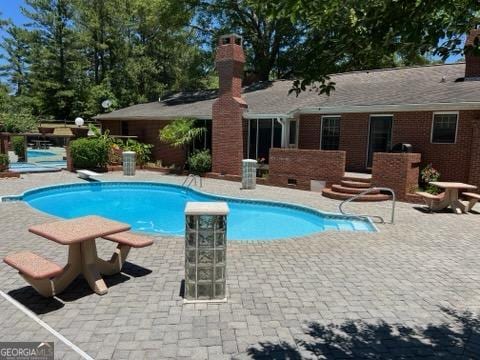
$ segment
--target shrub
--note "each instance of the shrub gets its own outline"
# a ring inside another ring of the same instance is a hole
[[[151,154],[151,150],[154,146],[150,144],[145,144],[129,138],[123,147],[123,151],[134,151],[136,154],[136,164],[140,166],[142,166],[146,164],[150,159]]]
[[[428,164],[425,168],[422,169],[421,174],[422,185],[425,187],[426,191],[432,194],[439,194],[439,189],[435,186],[428,183],[432,182],[437,181],[440,179],[440,174],[437,170],[433,168],[432,164]]]
[[[89,169],[96,168],[103,168],[108,164],[109,148],[109,144],[103,138],[82,138],[75,140],[70,143],[70,151],[74,167],[77,168],[85,168]]]
[[[25,138],[22,136],[14,136],[16,137],[12,137],[12,145],[14,153],[20,158],[23,159],[25,158],[25,154],[26,150],[25,145]]]
[[[212,162],[211,156],[209,150],[204,150],[202,151],[197,151],[192,154],[188,159],[188,163],[190,171],[195,174],[203,174],[211,170]]]
[[[9,158],[7,154],[0,154],[0,172],[6,170],[8,168],[9,164]]]

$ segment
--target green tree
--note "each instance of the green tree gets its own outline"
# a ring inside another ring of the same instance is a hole
[[[178,118],[170,123],[160,130],[159,135],[159,139],[163,142],[168,144],[174,147],[181,148],[185,151],[186,159],[188,158],[189,146],[193,141],[205,133],[206,129],[202,127],[197,127],[195,124],[195,119],[187,118]]]
[[[80,50],[81,46],[78,35],[73,26],[74,16],[74,8],[70,0],[26,0],[27,7],[22,8],[23,13],[32,21],[30,49],[30,71],[31,95],[41,99],[40,113],[62,119],[73,117],[72,106],[75,96],[75,81],[83,75],[79,74],[85,69],[86,63]]]
[[[0,58],[2,58],[6,61],[5,64],[0,66],[0,76],[8,79],[15,89],[15,95],[20,96],[24,93],[24,89],[28,86],[28,60],[29,58],[28,31],[12,24],[9,24],[6,31],[6,35],[3,40],[1,47],[4,49],[5,55],[0,55]]]
[[[281,12],[275,12],[275,2],[259,0],[234,1],[228,0],[216,0],[204,1],[200,0],[197,4],[198,15],[196,21],[192,26],[197,29],[205,36],[214,49],[219,35],[231,32],[237,33],[243,36],[247,57],[247,69],[253,73],[255,78],[262,81],[267,80],[272,76],[279,78],[284,78],[290,76],[295,64],[292,57],[295,53],[295,49],[301,44],[305,29],[302,21],[298,20],[293,21],[289,15]]]
[[[430,53],[442,56],[445,60],[449,55],[461,52],[461,36],[472,27],[478,14],[478,2],[474,0],[428,0],[424,1],[372,0],[349,0],[335,1],[313,0],[288,0],[276,3],[273,15],[282,14],[290,16],[294,24],[299,18],[306,23],[307,29],[304,42],[298,53],[294,76],[298,79],[295,83],[294,90],[298,92],[304,90],[307,85],[317,82],[319,92],[329,92],[333,85],[326,74],[338,72],[395,66],[400,63],[408,65],[424,61],[423,56]]]

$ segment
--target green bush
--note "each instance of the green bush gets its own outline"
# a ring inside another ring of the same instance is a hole
[[[9,158],[7,154],[0,154],[0,171],[3,171],[7,169],[9,165]]]
[[[81,168],[92,169],[97,168],[105,168],[108,162],[109,151],[110,147],[108,142],[101,138],[81,138],[70,142],[70,151],[74,168]]]
[[[123,151],[132,151],[136,153],[136,163],[137,165],[142,166],[146,164],[150,159],[151,154],[151,150],[154,146],[150,144],[145,144],[129,138],[123,147],[122,146]]]
[[[202,151],[196,151],[188,158],[187,162],[189,166],[190,172],[196,174],[203,174],[211,170],[212,162],[211,156],[209,150],[204,150]]]
[[[26,150],[25,145],[25,138],[22,136],[14,136],[16,137],[12,137],[12,145],[14,153],[20,158],[23,159],[25,158],[25,154]]]

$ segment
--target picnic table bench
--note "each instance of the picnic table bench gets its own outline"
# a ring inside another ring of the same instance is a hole
[[[83,274],[93,291],[100,295],[107,293],[108,289],[101,275],[112,275],[120,272],[131,248],[139,248],[152,245],[153,241],[151,238],[129,232],[130,225],[110,220],[97,216],[87,216],[79,218],[44,224],[31,227],[29,231],[55,242],[69,247],[67,265],[63,267],[32,252],[26,251],[9,255],[4,258],[4,262],[18,270],[20,274],[37,292],[46,297],[50,297],[60,293],[79,275]],[[98,258],[95,239],[103,238],[118,244],[110,260],[108,261]]]

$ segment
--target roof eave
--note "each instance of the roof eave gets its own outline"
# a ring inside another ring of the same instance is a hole
[[[356,105],[334,106],[330,107],[326,106],[316,107],[310,107],[300,108],[292,111],[291,114],[330,114],[353,113],[362,113],[369,112],[367,113],[382,112],[398,112],[421,111],[437,111],[460,110],[480,110],[480,102],[457,102],[453,103],[436,103],[414,104],[400,104],[378,105]]]
[[[125,120],[132,121],[139,121],[143,120],[154,121],[171,121],[171,120],[183,117],[189,117],[202,120],[210,120],[212,115],[172,115],[150,116],[139,116],[117,115],[113,115],[108,117],[96,116],[92,118],[98,121],[127,121]]]

